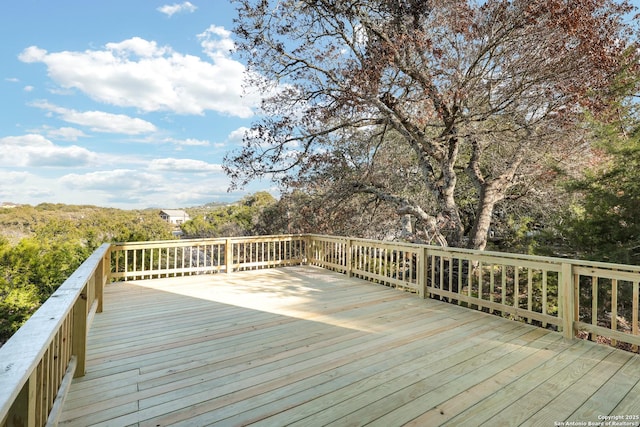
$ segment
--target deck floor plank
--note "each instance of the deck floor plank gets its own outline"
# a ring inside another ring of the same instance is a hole
[[[487,426],[512,423],[518,425],[525,422],[554,401],[559,394],[566,389],[571,387],[581,378],[594,368],[596,364],[610,353],[613,349],[603,346],[594,347],[586,344],[584,353],[576,353],[579,357],[560,372],[540,384],[530,392],[511,404],[509,408],[493,416],[491,420],[483,424]],[[557,419],[550,419],[540,424],[544,425],[553,425]]]
[[[565,420],[597,422],[600,415],[630,415],[639,410],[640,356],[585,341],[566,341],[557,333],[392,289],[313,267],[291,267],[278,269],[124,282],[106,287],[103,313],[97,315],[89,333],[86,376],[74,380],[66,400],[60,422],[62,426],[135,426],[336,425],[430,425],[550,425]]]
[[[361,416],[373,417],[371,424],[382,426],[395,422],[402,424],[408,423],[418,418],[414,424],[418,426],[427,425],[437,425],[474,404],[483,397],[503,387],[507,379],[540,363],[541,358],[540,350],[552,343],[559,341],[561,338],[542,330],[533,330],[520,339],[519,344],[505,343],[504,354],[479,367],[463,361],[439,373],[435,376],[422,379],[399,390],[396,396],[397,405],[390,408],[378,408],[374,405],[349,415],[343,422],[350,424],[356,423]],[[375,411],[375,415],[370,412]]]
[[[301,411],[302,407],[295,409],[295,415],[282,412],[273,418],[277,425],[278,420],[290,422],[296,420],[290,425],[307,425],[311,420],[328,424],[343,417],[354,416],[356,409],[362,414],[355,416],[359,422],[363,422],[375,412],[390,407],[394,408],[400,405],[393,395],[419,379],[435,383],[439,380],[436,377],[439,373],[463,361],[473,363],[473,359],[491,353],[489,341],[482,341],[472,335],[487,332],[477,328],[468,330],[468,334],[455,334],[453,338],[427,350],[421,342],[421,351],[424,355],[418,359],[407,361],[397,360],[405,363],[391,367],[382,366],[379,373],[366,378],[358,377],[356,381],[342,387],[337,384],[330,388],[326,395],[306,402],[306,412]],[[494,348],[499,346],[500,339],[522,334],[523,330],[515,326],[510,328],[505,324],[490,326],[493,333],[502,335],[502,337],[495,337]],[[269,424],[273,419],[269,418],[264,424]],[[450,350],[455,344],[456,352]],[[488,356],[495,359],[495,353]],[[346,417],[343,422],[347,423]]]
[[[343,365],[331,370],[318,373],[306,372],[305,377],[293,384],[282,384],[275,390],[272,385],[265,385],[261,394],[255,394],[255,387],[250,391],[253,395],[234,403],[219,411],[205,413],[194,419],[206,425],[218,422],[225,424],[240,425],[258,421],[266,416],[278,415],[269,419],[268,423],[272,425],[292,423],[295,419],[305,416],[303,405],[307,406],[313,414],[326,404],[333,408],[340,399],[333,394],[343,394],[342,399],[346,399],[352,393],[358,393],[352,389],[362,387],[369,389],[384,383],[387,378],[393,378],[397,370],[415,370],[416,363],[426,363],[429,355],[425,356],[426,351],[419,336],[413,342],[394,349],[387,348],[385,352],[376,352],[363,358],[353,357]],[[444,347],[458,339],[469,339],[478,328],[470,327],[464,337],[454,334],[444,334],[441,329],[438,336],[432,335],[430,340]],[[287,407],[295,408],[295,417],[283,409]],[[395,365],[391,370],[389,367],[389,357],[393,357]]]
[[[613,377],[630,356],[625,352],[611,349],[604,358],[598,358],[602,353],[600,349],[596,348],[584,357],[597,361],[595,366],[575,383],[566,385],[564,390],[530,419],[522,423],[523,426],[534,427],[540,422],[553,423],[563,421],[581,422],[584,420],[574,417],[575,412],[599,390],[609,379]],[[625,397],[625,392],[615,392],[615,398],[621,400]],[[584,422],[597,422],[601,420],[595,419],[589,419]],[[612,415],[610,414],[598,414],[602,415]]]

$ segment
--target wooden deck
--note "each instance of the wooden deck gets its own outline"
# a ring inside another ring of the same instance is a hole
[[[113,284],[105,290],[104,312],[95,316],[89,337],[86,376],[75,380],[67,397],[60,424],[79,426],[253,425],[276,426],[355,425],[476,426],[554,426],[563,421],[598,422],[605,416],[621,416],[638,426],[640,410],[640,356],[585,341],[567,342],[560,334],[433,300],[422,300],[417,296],[313,267],[292,267],[230,274],[204,275]]]

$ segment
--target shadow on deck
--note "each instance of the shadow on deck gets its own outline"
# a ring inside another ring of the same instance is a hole
[[[288,268],[117,283],[105,289],[105,311],[95,317],[88,339],[86,376],[73,380],[60,421],[61,425],[163,426],[170,425],[362,425],[434,425],[551,426],[563,421],[598,422],[605,416],[623,416],[622,421],[638,424],[640,409],[640,356],[581,340],[567,341],[558,333],[410,294],[313,267]]]

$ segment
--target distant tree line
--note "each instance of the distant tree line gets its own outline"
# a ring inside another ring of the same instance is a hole
[[[198,238],[229,237],[253,235],[261,235],[269,232],[263,223],[263,214],[278,202],[270,193],[264,191],[249,195],[237,202],[225,205],[217,205],[187,208],[191,219],[180,226],[184,238]],[[275,231],[275,227],[269,231]]]

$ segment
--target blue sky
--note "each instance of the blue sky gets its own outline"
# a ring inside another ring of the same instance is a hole
[[[35,204],[46,202],[107,206],[128,209],[154,207],[188,207],[215,201],[230,201],[259,190],[273,190],[268,182],[256,182],[240,192],[228,193],[229,181],[221,169],[222,157],[230,150],[239,147],[243,132],[255,118],[255,108],[260,99],[257,94],[243,95],[242,78],[244,67],[229,50],[233,47],[231,32],[235,8],[226,0],[180,2],[113,0],[96,2],[83,0],[20,0],[0,5],[0,91],[2,110],[0,117],[0,202]]]

